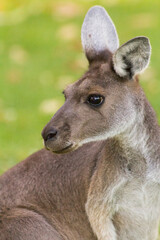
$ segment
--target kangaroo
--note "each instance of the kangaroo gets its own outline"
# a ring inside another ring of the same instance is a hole
[[[65,100],[64,104],[43,129],[42,134],[46,148],[35,153],[9,170],[0,177],[0,240],[138,240],[153,240],[157,239],[160,213],[160,131],[155,113],[147,100],[136,76],[148,66],[151,52],[149,40],[145,36],[136,37],[119,47],[118,35],[111,19],[103,7],[94,5],[88,12],[83,22],[81,35],[83,48],[89,63],[89,69],[80,79],[66,88],[64,92]]]

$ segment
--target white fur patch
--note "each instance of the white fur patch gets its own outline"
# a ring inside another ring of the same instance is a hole
[[[96,55],[101,52],[107,49],[108,49],[112,52],[116,51],[119,45],[119,41],[115,26],[114,25],[110,17],[104,8],[100,6],[95,6],[91,8],[90,8],[88,12],[87,13],[82,26],[81,35],[82,42],[83,48],[87,56],[87,52],[91,52]]]

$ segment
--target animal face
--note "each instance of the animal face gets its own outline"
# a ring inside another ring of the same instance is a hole
[[[114,26],[109,16],[103,8],[97,6],[90,9],[85,18],[82,28],[82,45],[89,63],[89,69],[81,79],[70,85],[64,90],[65,102],[64,104],[53,117],[43,130],[42,134],[47,148],[56,153],[63,153],[71,151],[88,142],[103,140],[120,134],[134,123],[138,114],[141,110],[141,90],[136,75],[140,72],[145,69],[148,64],[150,56],[150,45],[148,39],[144,37],[139,37],[135,38],[118,48],[118,37]]]

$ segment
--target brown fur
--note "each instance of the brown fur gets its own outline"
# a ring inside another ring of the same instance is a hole
[[[0,205],[2,210],[0,217],[0,240],[9,239],[23,239],[32,240],[29,234],[33,234],[33,240],[37,235],[39,239],[96,239],[93,234],[85,211],[85,203],[87,199],[88,187],[97,162],[97,156],[101,150],[103,143],[95,143],[93,144],[88,144],[73,152],[62,155],[56,155],[46,150],[42,150],[34,154],[24,161],[20,163],[3,175],[0,179],[1,186],[0,195]],[[27,230],[24,231],[27,225],[30,231],[27,236]],[[49,237],[46,231],[50,232]]]
[[[1,211],[0,218],[0,240],[7,240],[11,239],[18,240],[46,239],[50,240],[71,239],[96,239],[90,224],[85,208],[85,204],[89,201],[88,206],[91,210],[94,205],[100,204],[101,198],[105,190],[116,183],[120,176],[131,174],[136,177],[141,176],[146,172],[146,162],[142,156],[138,157],[139,153],[132,153],[134,157],[142,160],[138,162],[133,161],[126,158],[123,148],[117,138],[109,139],[109,140],[86,144],[74,151],[61,155],[57,155],[46,150],[42,150],[34,154],[8,171],[0,177],[0,207]],[[139,102],[142,98],[142,91],[139,86],[137,81],[128,81],[117,76],[112,69],[112,65],[103,62],[93,64],[83,78],[78,81],[65,90],[68,99],[62,108],[54,117],[46,127],[44,131],[53,125],[61,131],[63,135],[61,142],[61,147],[66,138],[72,137],[73,125],[77,125],[78,118],[75,114],[73,107],[69,106],[69,102],[78,102],[82,96],[97,91],[102,94],[107,93],[108,101],[108,105],[112,104],[113,98],[119,96],[116,101],[120,102],[123,97],[123,88],[129,88],[136,97],[137,107],[140,107]],[[147,103],[146,108],[146,124],[152,126],[152,130],[156,135],[157,127],[154,115],[150,107]],[[95,115],[100,122],[104,116],[104,112],[99,110],[94,109]],[[79,138],[84,137],[85,132],[81,132],[78,128],[73,131]],[[123,221],[123,218],[119,218],[117,214],[114,219],[115,227],[117,223]],[[83,125],[87,135],[90,130]],[[102,127],[103,123],[97,123],[97,128]],[[86,114],[83,109],[79,116]],[[56,143],[51,147],[59,147]],[[121,87],[121,94],[118,93]],[[120,224],[118,224],[117,231],[118,231]],[[108,209],[109,213],[112,210]],[[112,97],[110,100],[110,93]]]
[[[67,87],[64,93],[66,100],[64,104],[45,127],[42,132],[46,147],[49,151],[44,149],[32,155],[8,171],[0,177],[0,240],[106,240],[156,240],[160,211],[160,190],[159,186],[160,180],[160,132],[154,111],[146,99],[135,74],[147,66],[149,59],[149,41],[142,36],[125,44],[114,56],[107,50],[98,52],[93,48],[91,53],[85,48],[89,61],[89,69],[80,80]],[[103,96],[103,103],[96,107],[88,103],[88,98],[92,94]],[[98,11],[99,18],[104,11],[101,7],[95,7],[93,11]],[[95,32],[92,37],[98,37]],[[88,41],[82,41],[89,46]],[[96,47],[96,42],[90,46]],[[122,54],[127,54],[127,60]],[[94,17],[91,11],[90,16]],[[120,77],[121,73],[124,77]]]

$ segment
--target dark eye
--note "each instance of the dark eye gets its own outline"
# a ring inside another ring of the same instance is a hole
[[[94,106],[98,106],[102,104],[104,100],[104,97],[100,95],[94,94],[90,95],[89,95],[87,100],[87,104],[88,102],[89,104]]]

